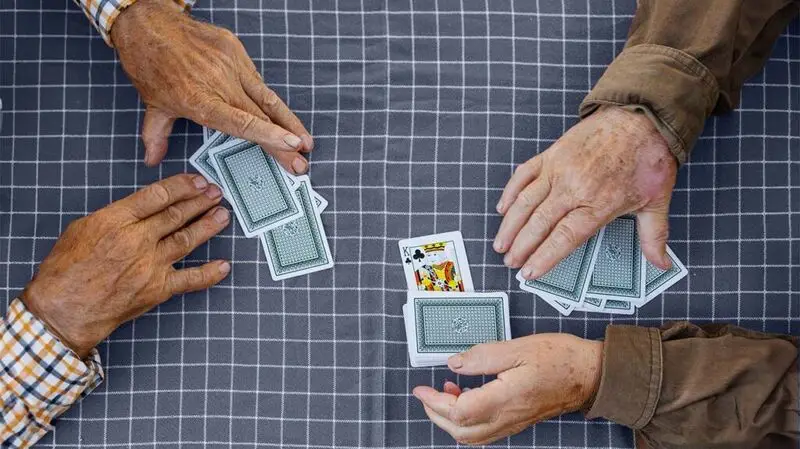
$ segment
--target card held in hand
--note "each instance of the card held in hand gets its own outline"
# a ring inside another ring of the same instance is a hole
[[[612,299],[642,303],[645,298],[645,268],[637,228],[636,218],[632,216],[625,216],[616,219],[606,226],[586,295],[601,299]]]
[[[210,150],[210,161],[217,173],[236,214],[245,235],[251,237],[300,217],[303,213],[294,191],[289,185],[283,171],[274,159],[266,154],[258,145],[240,140],[232,140]]]
[[[567,303],[580,304],[585,296],[591,279],[591,275],[598,255],[598,250],[603,238],[603,229],[601,229],[552,269],[539,278],[532,280],[525,280],[526,289],[535,293],[542,292],[561,302]]]
[[[455,353],[462,352],[477,344],[496,341],[503,341],[511,339],[510,330],[508,296],[504,293],[466,293],[444,292],[426,292],[410,291],[408,295],[408,314],[413,323],[411,327],[414,336],[408,340],[414,345],[409,348],[412,359],[418,356],[429,359],[433,356],[445,362],[447,357]]]
[[[407,283],[408,289],[420,291],[465,292],[474,290],[471,274],[462,236],[459,231],[445,233],[407,239],[399,241],[399,247]]]
[[[294,192],[303,209],[303,215],[299,218],[264,232],[261,236],[261,242],[265,252],[271,276],[276,281],[324,270],[333,267],[333,261],[322,222],[318,212],[315,208],[310,182],[306,179],[300,178],[300,185]]]
[[[688,270],[669,247],[667,247],[667,254],[671,261],[672,265],[670,269],[666,270],[662,270],[647,262],[646,265],[646,285],[645,289],[646,295],[646,302],[648,302],[676,283],[688,274]]]

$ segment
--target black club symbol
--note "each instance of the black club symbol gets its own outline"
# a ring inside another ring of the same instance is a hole
[[[412,258],[418,261],[422,260],[425,256],[425,255],[421,250],[417,249],[413,255]]]

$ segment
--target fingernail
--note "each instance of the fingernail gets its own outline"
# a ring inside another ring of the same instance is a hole
[[[297,174],[301,174],[305,173],[306,169],[306,165],[302,158],[303,157],[296,157],[292,162],[292,167],[295,173]]]
[[[219,266],[218,268],[221,274],[227,274],[230,272],[231,266],[229,262],[222,262]]]
[[[511,265],[511,256],[512,255],[508,254],[503,258],[504,265],[510,267]]]
[[[144,159],[144,164],[148,166],[150,165],[151,157],[150,153],[146,153]]]
[[[497,203],[496,207],[496,211],[499,213],[502,213],[503,205],[503,201],[501,200]]]
[[[496,252],[503,252],[505,249],[505,243],[501,240],[497,239],[499,240],[495,240],[494,244],[494,248]]]
[[[314,146],[314,142],[311,136],[309,135],[303,135],[301,138],[303,142],[304,142],[306,147],[309,151],[313,150]]]
[[[206,190],[205,194],[208,198],[213,199],[217,199],[220,195],[221,197],[221,191],[219,187],[213,184]]]
[[[195,176],[193,179],[193,183],[196,188],[199,189],[204,189],[209,184],[203,176]]]
[[[524,268],[523,266],[521,273],[522,273],[522,277],[528,280],[530,279],[533,271],[531,267],[527,266],[525,266]]]
[[[458,354],[451,356],[448,360],[448,366],[452,369],[457,369],[462,367],[463,365],[463,357],[459,354]]]
[[[462,389],[462,393],[465,393],[471,390],[471,388],[467,387],[466,387]]]
[[[668,255],[664,254],[663,253],[661,262],[663,270],[667,270],[672,267],[672,263]]]
[[[301,143],[301,139],[298,137],[292,134],[288,134],[283,139],[285,143],[293,148],[297,148],[297,146]]]
[[[213,213],[213,217],[217,222],[221,224],[227,222],[229,218],[229,214],[228,210],[222,207],[220,207]]]

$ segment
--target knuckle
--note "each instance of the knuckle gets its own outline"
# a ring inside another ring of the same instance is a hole
[[[563,242],[569,244],[573,244],[577,243],[578,239],[578,232],[574,229],[573,225],[567,224],[563,224],[559,226],[554,230],[555,236],[559,242]]]
[[[172,238],[179,250],[183,252],[187,252],[191,249],[193,241],[193,237],[191,232],[187,229],[183,229],[174,233]]]
[[[197,269],[199,270],[193,270],[188,273],[188,278],[190,285],[201,285],[205,283],[206,276],[203,270]]]
[[[452,407],[448,413],[448,419],[456,425],[460,427],[469,426],[471,418],[470,412],[466,410],[462,410],[456,407]]]
[[[519,194],[517,199],[523,207],[528,208],[533,208],[535,205],[535,195],[532,190],[533,189],[529,187],[522,190]]]
[[[239,117],[237,128],[242,135],[246,134],[249,131],[255,126],[256,121],[256,117],[252,115],[248,114],[241,114]]]
[[[169,204],[171,196],[169,190],[160,183],[155,183],[145,188],[146,192],[146,196],[152,201],[157,204]]]
[[[263,106],[269,109],[273,109],[277,107],[280,103],[280,99],[276,93],[271,89],[265,87],[262,96],[261,101]]]
[[[197,121],[201,123],[211,123],[211,121],[216,119],[217,111],[218,107],[217,100],[207,98],[197,102],[197,103],[192,107],[196,109],[197,117]]]
[[[168,220],[170,224],[174,225],[178,225],[182,223],[184,219],[184,215],[180,208],[174,205],[167,207],[165,212]]]

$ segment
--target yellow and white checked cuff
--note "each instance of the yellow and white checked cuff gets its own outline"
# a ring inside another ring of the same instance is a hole
[[[81,7],[86,15],[97,30],[98,30],[105,41],[109,46],[113,47],[110,37],[110,31],[113,24],[117,17],[124,9],[133,4],[137,0],[72,0]],[[171,0],[179,10],[184,11],[190,10],[196,0]]]
[[[0,322],[0,417],[0,447],[27,448],[52,429],[52,421],[103,381],[103,373],[98,352],[95,348],[84,362],[45,328],[43,323],[27,310],[23,302],[16,298],[9,306],[6,316]]]

